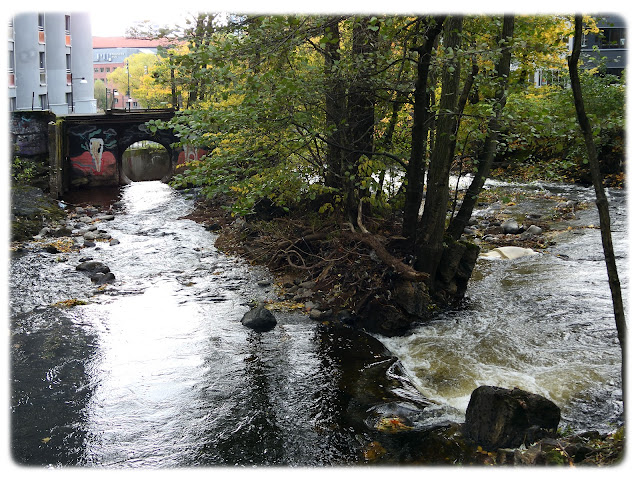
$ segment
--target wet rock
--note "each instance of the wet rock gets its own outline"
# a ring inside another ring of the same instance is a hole
[[[212,224],[207,224],[205,225],[205,229],[208,231],[214,232],[218,231],[222,229],[222,226],[218,223],[210,223]]]
[[[114,238],[112,238],[109,243],[111,245],[109,246],[114,246],[120,244],[120,241]]]
[[[502,223],[501,226],[503,233],[508,234],[514,234],[518,233],[520,228],[517,221],[514,219],[509,219]]]
[[[313,297],[313,291],[309,289],[302,288],[298,288],[296,295],[295,294],[294,299],[299,300],[304,300]]]
[[[46,245],[42,250],[48,253],[55,254],[60,253],[60,251],[55,246],[51,245]]]
[[[319,320],[325,317],[326,316],[324,312],[323,312],[318,309],[314,308],[309,311],[309,317],[314,320]]]
[[[493,386],[482,386],[473,391],[465,415],[465,436],[471,441],[486,450],[491,451],[501,448],[516,448],[523,444],[530,445],[543,438],[554,436],[560,420],[560,408],[551,401],[539,395],[515,388],[511,390]]]
[[[109,267],[105,264],[101,262],[97,261],[87,261],[83,262],[76,266],[76,270],[91,273],[89,274],[101,273],[105,274],[110,272]]]
[[[317,309],[318,307],[318,306],[315,302],[311,301],[306,301],[308,302],[305,302],[304,306],[306,310],[310,310]]]
[[[50,235],[57,238],[71,236],[71,231],[68,227],[64,226],[51,231],[50,230]]]
[[[115,219],[115,216],[110,214],[103,214],[97,216],[96,219],[102,221],[111,221]]]
[[[267,280],[259,280],[257,283],[258,286],[263,287],[267,287],[271,285],[271,281]]]
[[[573,200],[567,200],[569,201],[559,203],[556,208],[559,209],[572,209],[576,207],[578,203],[577,201]]]
[[[111,283],[116,280],[115,279],[115,275],[110,272],[106,272],[108,273],[97,273],[90,275],[91,282],[97,285],[103,285],[107,283]]]
[[[539,227],[535,225],[532,225],[524,232],[533,235],[540,235],[542,232],[542,228]]]
[[[259,332],[264,332],[272,330],[277,324],[276,319],[272,312],[267,309],[263,303],[245,313],[242,319],[242,324],[247,327]]]
[[[428,290],[424,283],[402,280],[397,282],[393,291],[392,295],[398,305],[408,314],[422,318],[426,318],[432,309],[431,300]]]
[[[409,315],[405,312],[396,304],[386,302],[382,299],[374,298],[367,303],[357,317],[345,317],[344,323],[349,324],[352,322],[357,326],[369,332],[387,336],[403,335],[410,327],[415,318]]]
[[[84,239],[83,243],[82,244],[84,247],[91,248],[96,246],[96,243],[90,240]]]

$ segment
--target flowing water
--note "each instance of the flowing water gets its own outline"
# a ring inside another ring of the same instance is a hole
[[[468,300],[463,308],[443,314],[428,324],[417,328],[408,336],[380,339],[403,363],[414,383],[425,396],[435,401],[432,414],[456,421],[464,421],[464,413],[472,391],[479,385],[494,385],[509,388],[518,387],[550,398],[561,407],[563,420],[578,429],[614,430],[620,424],[622,412],[621,359],[599,229],[594,228],[599,222],[592,189],[575,186],[537,183],[515,186],[515,190],[539,194],[532,200],[525,200],[505,210],[513,216],[534,213],[557,203],[559,198],[591,203],[591,208],[575,212],[577,217],[554,225],[560,232],[556,238],[557,243],[542,254],[509,261],[479,259],[467,293]],[[626,208],[624,192],[611,190],[609,196],[614,245],[625,301],[628,295]],[[504,205],[489,205],[475,212],[480,216],[504,209]],[[510,186],[499,182],[488,182],[488,188]]]
[[[354,399],[344,393],[344,385],[356,385],[369,367],[355,367],[363,342],[332,331],[301,313],[279,311],[276,330],[259,335],[239,323],[252,298],[275,298],[271,287],[259,287],[257,281],[270,278],[265,271],[218,252],[213,245],[215,236],[196,223],[181,218],[192,209],[192,202],[160,182],[140,182],[121,189],[122,212],[100,226],[121,242],[116,245],[103,244],[76,253],[50,254],[33,247],[12,255],[10,285],[12,393],[11,415],[13,459],[22,464],[127,467],[166,467],[223,464],[329,465],[358,463],[366,437],[364,422],[344,418]],[[469,291],[468,305],[404,336],[382,340],[401,360],[414,383],[430,401],[421,421],[436,424],[448,420],[461,421],[471,390],[481,384],[516,386],[546,395],[561,405],[564,419],[582,427],[608,430],[621,419],[620,359],[597,229],[575,229],[559,236],[550,253],[509,262],[480,261]],[[117,278],[113,285],[99,289],[74,268],[84,256],[106,263]],[[619,260],[624,266],[627,248],[624,227],[626,211],[622,193],[611,194]],[[51,305],[67,299],[85,300],[88,304],[67,308]],[[598,223],[594,209],[581,212],[580,223]],[[588,191],[571,187],[567,194],[589,196]],[[376,357],[365,347],[365,358]],[[626,270],[622,275],[626,293]]]

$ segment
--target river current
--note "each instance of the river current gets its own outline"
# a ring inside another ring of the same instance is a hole
[[[335,351],[336,338],[319,329],[319,323],[298,312],[277,312],[278,327],[265,335],[253,332],[239,323],[251,300],[276,298],[272,288],[258,285],[269,273],[214,249],[214,234],[184,217],[193,207],[193,202],[160,182],[139,182],[121,189],[122,209],[113,220],[99,225],[120,241],[75,253],[53,254],[32,248],[12,255],[10,269],[12,454],[19,464],[125,467],[170,467],[204,465],[342,465],[357,462],[363,438],[341,420],[338,380],[345,369]],[[414,385],[431,401],[423,417],[434,423],[462,420],[470,392],[479,384],[515,386],[548,396],[561,407],[564,421],[580,428],[610,431],[621,421],[620,360],[598,229],[578,227],[559,235],[548,253],[507,262],[480,260],[464,308],[448,313],[402,337],[379,339],[400,359]],[[611,192],[616,247],[625,296],[628,290],[625,194]],[[75,268],[82,256],[106,263],[117,278],[114,284],[100,290]],[[597,212],[592,208],[581,212],[575,227],[597,223]],[[577,187],[566,187],[565,195],[591,198],[588,190]],[[87,304],[64,309],[54,303],[70,299],[85,300]]]
[[[593,189],[571,185],[537,183],[518,185],[487,181],[488,187],[505,187],[539,194],[532,200],[526,200],[507,208],[513,216],[536,212],[563,198],[590,205],[587,209],[577,211],[575,217],[555,224],[552,228],[557,230],[556,243],[541,254],[508,261],[479,259],[469,286],[465,307],[444,313],[428,324],[417,328],[408,336],[379,339],[402,361],[413,382],[425,396],[437,402],[433,414],[455,421],[464,421],[464,413],[472,391],[480,385],[493,385],[509,388],[517,387],[551,398],[562,410],[562,421],[577,429],[615,430],[622,417],[621,359],[599,229],[593,227],[599,224]],[[626,302],[628,294],[628,264],[627,209],[623,190],[608,190],[616,262]],[[480,217],[497,207],[490,205],[474,213]]]

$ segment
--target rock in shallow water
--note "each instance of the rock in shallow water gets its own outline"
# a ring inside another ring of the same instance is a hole
[[[523,444],[529,445],[543,438],[554,436],[561,418],[560,409],[555,403],[539,395],[515,388],[511,390],[493,386],[482,386],[473,391],[465,415],[465,434],[468,439],[489,451],[501,448],[516,448]]]
[[[273,313],[266,308],[263,303],[253,308],[244,315],[242,319],[242,324],[247,327],[259,332],[265,332],[271,330],[276,326],[277,322]]]
[[[519,227],[518,222],[514,219],[507,219],[501,226],[503,233],[508,234],[513,234],[518,233],[519,229]]]
[[[81,271],[87,272],[91,274],[100,273],[109,273],[110,271],[109,267],[103,263],[98,261],[90,261],[92,260],[83,262],[76,266],[76,270]]]

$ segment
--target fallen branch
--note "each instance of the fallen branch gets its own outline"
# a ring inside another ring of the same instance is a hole
[[[357,233],[354,228],[351,232],[342,231],[343,236],[350,240],[364,243],[374,250],[379,259],[384,263],[392,268],[398,275],[407,280],[412,281],[425,282],[429,280],[429,274],[417,271],[388,252],[384,246],[370,233]]]

